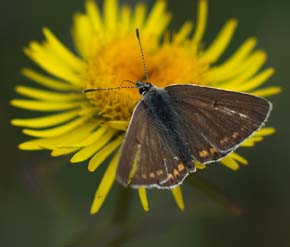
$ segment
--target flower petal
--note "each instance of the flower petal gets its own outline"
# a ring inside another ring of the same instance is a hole
[[[228,156],[231,156],[229,157],[235,160],[244,165],[248,165],[248,161],[243,157],[235,152],[232,153]]]
[[[125,5],[121,7],[120,14],[120,19],[118,27],[119,33],[121,36],[125,36],[130,30],[131,26],[130,23],[131,25],[130,19],[131,21],[131,10],[129,6]]]
[[[233,170],[235,171],[239,169],[239,164],[233,159],[230,157],[228,156],[224,158],[219,162],[232,170]]]
[[[196,28],[192,39],[193,44],[197,46],[199,44],[203,37],[206,27],[208,11],[208,5],[207,0],[199,0],[198,8],[198,12]]]
[[[46,90],[42,90],[30,87],[22,86],[18,86],[15,88],[17,93],[24,96],[29,97],[34,99],[51,101],[55,102],[57,101],[61,101],[65,102],[75,100],[83,100],[84,98],[84,96],[80,93],[58,93],[51,91]]]
[[[77,144],[81,141],[88,136],[93,129],[96,128],[97,124],[96,123],[88,122],[90,123],[85,123],[82,125],[78,127],[72,132],[70,132],[60,136],[51,138],[45,138],[27,141],[27,142],[20,143],[19,148],[23,150],[30,150],[55,149],[60,148],[60,149],[76,147],[75,146],[77,142]],[[74,134],[78,132],[78,135]]]
[[[127,121],[109,121],[105,124],[112,128],[118,130],[126,131],[128,127],[129,122]]]
[[[270,68],[261,72],[254,77],[248,80],[246,78],[245,81],[237,81],[236,85],[235,86],[234,79],[232,82],[226,83],[225,84],[228,90],[232,90],[244,92],[257,88],[270,78],[274,73],[275,72],[274,69]],[[244,79],[243,77],[245,76],[240,76],[240,79],[242,80]]]
[[[262,97],[266,97],[278,94],[282,92],[282,88],[280,87],[275,86],[273,87],[269,87],[261,89],[258,89],[254,91],[249,92],[254,95]]]
[[[145,16],[146,16],[146,10],[147,12],[146,5],[143,3],[137,3],[137,4],[134,10],[134,15],[132,23],[133,23],[132,25],[133,27],[137,27],[141,29],[143,28]]]
[[[254,136],[266,136],[274,134],[276,130],[274,128],[268,127],[264,127],[266,128],[262,128],[255,133]]]
[[[45,76],[39,73],[27,68],[23,68],[21,71],[22,75],[23,75],[28,78],[41,85],[51,89],[64,91],[73,90],[74,90],[74,87],[72,85],[68,84],[65,82],[53,79],[50,77]]]
[[[38,42],[30,42],[29,47],[24,49],[25,54],[43,69],[51,74],[64,80],[72,84],[77,85],[82,85],[82,81],[77,73],[71,69],[71,67],[66,64],[56,55],[51,52],[47,47],[47,46],[39,44]]]
[[[86,121],[87,121],[89,117],[87,116],[79,118],[78,118],[63,125],[53,128],[42,130],[23,129],[23,133],[34,137],[53,137],[57,136],[62,135],[70,131],[81,125]]]
[[[43,117],[34,118],[24,119],[14,119],[11,121],[12,125],[25,127],[36,128],[43,128],[53,126],[67,121],[70,120],[75,117],[78,116],[79,112],[79,110],[71,110],[73,111],[69,111],[62,113],[60,113]]]
[[[149,206],[147,197],[146,188],[142,187],[138,188],[138,193],[141,204],[144,210],[144,211],[148,212],[149,210]]]
[[[119,151],[114,157],[108,166],[108,167],[105,172],[98,188],[95,195],[91,208],[90,213],[93,214],[97,213],[101,207],[109,192],[115,180],[117,167],[119,155]]]
[[[144,35],[150,34],[159,35],[164,29],[169,22],[170,18],[166,13],[165,10],[166,6],[166,2],[164,1],[157,1],[150,12],[149,16],[147,18],[143,31]],[[155,24],[158,23],[158,25]]]
[[[243,61],[238,68],[235,69],[235,73],[230,73],[233,75],[226,77],[227,81],[222,82],[222,84],[229,85],[238,85],[245,81],[256,73],[262,66],[266,60],[266,53],[263,51],[255,51]],[[238,81],[237,82],[237,83],[234,82]]]
[[[19,108],[37,111],[45,112],[56,111],[60,111],[72,109],[76,108],[80,106],[80,103],[78,102],[55,102],[45,101],[27,100],[15,99],[10,101],[11,105],[12,105]]]
[[[121,144],[123,140],[123,136],[121,136],[112,141],[96,153],[90,161],[88,166],[88,170],[91,172],[93,172],[102,164],[104,160],[112,154]]]
[[[83,71],[85,68],[85,64],[81,59],[76,56],[61,43],[56,37],[48,28],[43,28],[43,32],[47,40],[47,47],[48,45],[51,52],[53,52],[65,63],[73,70],[79,73]]]
[[[186,21],[177,33],[177,34],[174,35],[173,42],[179,44],[185,41],[192,30],[193,25],[192,22],[188,21]]]
[[[74,23],[72,31],[73,41],[74,39],[74,44],[77,50],[83,58],[87,58],[89,54],[90,42],[92,41],[93,33],[93,28],[90,22],[90,21],[89,17],[83,14],[75,14],[74,19]]]
[[[223,82],[223,81],[232,77],[237,74],[236,71],[239,67],[245,63],[246,59],[248,59],[250,53],[254,48],[256,46],[257,40],[254,38],[250,38],[244,42],[237,50],[227,61],[220,65],[211,68],[206,76],[207,80],[215,82]]]
[[[91,0],[87,0],[85,5],[86,11],[87,14],[94,30],[99,33],[97,34],[100,35],[101,35],[103,31],[103,24],[101,19],[101,15],[98,7],[95,2],[96,1]]]
[[[116,30],[118,21],[118,1],[116,0],[108,0],[104,1],[104,8],[103,13],[104,11],[104,21],[106,33],[107,38],[110,39],[111,37],[111,36],[115,35]]]
[[[85,146],[72,157],[70,161],[73,163],[76,163],[84,161],[88,159],[95,153],[99,150],[110,141],[110,139],[114,136],[116,132],[112,130],[106,129],[106,133],[103,128],[99,128],[94,134],[92,141],[94,141],[92,144]],[[85,139],[80,145],[84,145],[86,141]],[[90,139],[92,137],[91,135]]]
[[[184,202],[182,192],[180,186],[178,186],[172,189],[171,190],[171,191],[176,202],[178,206],[181,211],[184,211]]]
[[[218,35],[212,43],[209,48],[208,47],[205,51],[201,56],[201,60],[202,59],[207,62],[210,63],[216,62],[217,60],[224,51],[228,45],[232,37],[237,26],[237,22],[235,19],[231,19],[231,20],[227,22]]]

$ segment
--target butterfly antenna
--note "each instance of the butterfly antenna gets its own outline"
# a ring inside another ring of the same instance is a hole
[[[85,89],[81,92],[85,93],[83,94],[87,93],[99,91],[107,91],[112,90],[127,89],[136,88],[136,86],[119,86],[121,87],[107,88],[99,88]]]
[[[136,28],[136,36],[138,40],[141,53],[143,65],[144,71],[145,76],[147,81],[149,80],[148,71],[146,66],[144,54],[142,46],[141,41],[139,30],[140,29]]]

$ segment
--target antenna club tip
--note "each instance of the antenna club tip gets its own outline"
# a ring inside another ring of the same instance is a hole
[[[139,32],[139,28],[136,28],[136,35],[139,40],[140,35]]]
[[[85,89],[81,91],[83,92],[81,93],[86,94],[87,93],[96,91],[96,89]]]

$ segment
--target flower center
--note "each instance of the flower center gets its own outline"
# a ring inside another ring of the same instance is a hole
[[[109,88],[122,86],[127,86],[129,83],[123,80],[130,80],[135,82],[137,80],[145,81],[143,66],[139,47],[136,38],[131,37],[120,39],[116,39],[97,49],[88,59],[88,83],[85,88]],[[148,68],[149,80],[152,84],[160,87],[164,87],[171,84],[205,84],[203,76],[207,69],[207,65],[201,62],[193,51],[194,49],[188,45],[180,45],[172,43],[165,43],[160,46],[155,46],[150,39],[142,39],[146,63]],[[141,97],[136,89],[120,89],[116,90],[98,91],[87,95],[92,103],[93,103],[102,117],[112,120],[129,120],[136,103]]]

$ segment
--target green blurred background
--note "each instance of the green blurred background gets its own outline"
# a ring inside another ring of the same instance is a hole
[[[277,74],[270,80],[268,85],[282,85],[283,94],[270,98],[275,107],[269,123],[277,128],[277,133],[258,145],[253,149],[242,149],[241,153],[248,158],[250,165],[234,172],[218,165],[212,165],[200,175],[213,182],[243,208],[244,212],[240,216],[227,209],[230,204],[225,207],[207,195],[188,185],[184,185],[186,208],[186,212],[180,213],[169,192],[152,191],[149,196],[151,210],[147,214],[142,210],[135,191],[130,195],[116,184],[98,215],[90,216],[89,209],[100,178],[105,166],[92,175],[88,172],[85,164],[75,166],[69,165],[68,158],[50,158],[48,152],[22,152],[17,149],[17,144],[26,139],[19,129],[10,126],[9,121],[12,117],[28,116],[26,112],[12,108],[8,103],[15,95],[13,89],[16,84],[25,84],[26,80],[20,76],[19,69],[24,66],[34,66],[23,54],[22,49],[31,39],[42,40],[41,27],[49,26],[64,43],[71,47],[70,31],[72,14],[83,9],[83,0],[53,0],[47,1],[29,0],[1,1],[0,61],[1,91],[1,166],[0,191],[1,195],[0,214],[0,246],[161,246],[175,246],[179,244],[183,246],[281,246],[290,246],[290,200],[289,196],[290,172],[289,126],[290,122],[289,106],[290,100],[289,86],[290,2],[285,0],[244,1],[232,1],[228,0],[210,1],[210,13],[205,42],[209,43],[227,19],[234,17],[239,18],[239,27],[228,51],[228,55],[247,37],[254,35],[259,38],[259,47],[267,51],[268,55],[267,66],[274,66]],[[169,10],[175,14],[170,28],[177,29],[185,20],[195,17],[196,1],[169,1]],[[132,197],[131,205],[117,196]],[[126,1],[133,5],[136,1]],[[152,5],[153,1],[148,1],[148,5]]]

